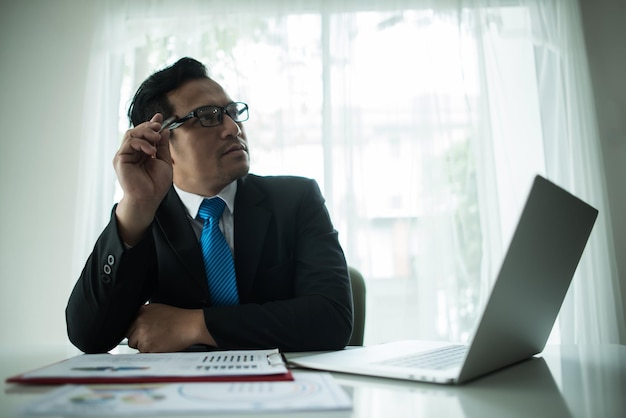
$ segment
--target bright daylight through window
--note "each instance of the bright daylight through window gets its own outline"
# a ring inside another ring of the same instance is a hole
[[[158,27],[178,28],[175,32],[146,35],[143,43],[126,54],[120,109],[120,135],[128,126],[124,115],[133,92],[147,74],[186,55],[203,61],[234,98],[250,104],[250,119],[245,123],[251,148],[252,172],[265,175],[290,174],[312,177],[319,181],[349,264],[362,271],[368,283],[367,343],[414,337],[466,341],[473,329],[525,196],[511,196],[494,178],[544,171],[537,106],[535,68],[527,9],[512,7],[478,12],[467,11],[451,17],[428,10],[298,13],[266,16],[261,13],[228,15],[218,20],[200,17],[186,28],[161,20]],[[508,127],[502,115],[495,116],[504,100],[524,111],[525,118]],[[494,52],[511,56],[496,66],[490,58]],[[518,139],[525,145],[517,153]],[[512,83],[493,86],[503,79]]]

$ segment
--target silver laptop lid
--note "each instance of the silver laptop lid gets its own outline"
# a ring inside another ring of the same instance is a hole
[[[547,341],[598,214],[596,209],[541,176],[536,176],[526,203],[503,262],[498,276],[475,333],[458,380],[462,382],[520,361],[542,351]]]

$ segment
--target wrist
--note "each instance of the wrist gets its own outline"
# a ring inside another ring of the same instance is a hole
[[[124,243],[130,246],[136,245],[142,238],[153,222],[156,210],[150,207],[143,207],[140,205],[134,204],[123,198],[116,207],[115,214],[117,222],[118,231],[121,239]]]
[[[204,317],[204,309],[199,309],[194,312],[196,319],[193,323],[197,324],[196,329],[198,333],[196,340],[198,344],[202,344],[210,346],[217,347],[217,344],[213,337],[207,329],[206,324]]]

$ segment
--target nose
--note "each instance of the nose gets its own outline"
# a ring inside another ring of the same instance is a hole
[[[223,132],[223,138],[233,137],[237,137],[241,136],[242,132],[240,125],[233,120],[228,114],[224,114],[222,125],[221,125],[223,129],[222,134]]]

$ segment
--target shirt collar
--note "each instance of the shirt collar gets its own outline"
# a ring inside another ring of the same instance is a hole
[[[203,200],[210,197],[203,196],[182,190],[174,184],[174,188],[188,212],[189,216],[194,219],[197,217],[198,211]],[[237,187],[237,181],[234,181],[219,192],[215,197],[221,198],[225,203],[231,215],[234,213],[234,204]]]

